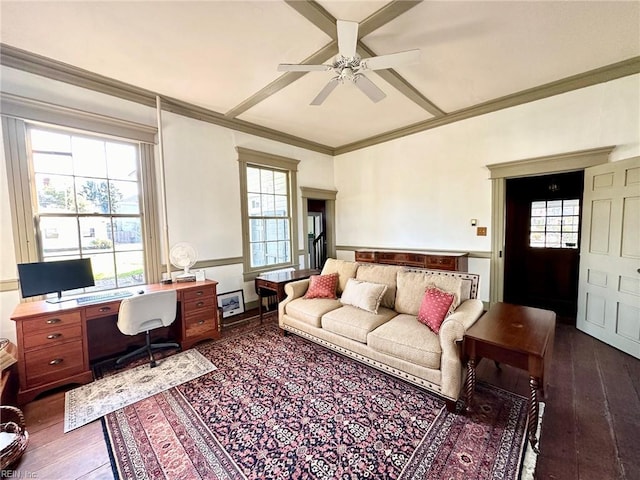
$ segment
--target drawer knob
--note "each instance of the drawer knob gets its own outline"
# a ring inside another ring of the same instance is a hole
[[[103,307],[98,310],[101,312],[107,312],[111,310],[111,307],[105,306],[107,307]]]
[[[47,339],[56,339],[62,337],[62,334],[60,333],[54,333],[47,336]]]
[[[199,320],[198,323],[198,325],[201,325],[205,323],[205,320]]]
[[[49,365],[57,365],[63,362],[63,359],[61,358],[57,358],[52,360],[49,362]]]
[[[61,322],[61,319],[59,318],[53,318],[46,321],[47,324],[56,324]]]
[[[203,291],[199,291],[197,292],[196,293],[197,296],[202,296],[204,292]]]
[[[205,303],[201,301],[196,304],[197,307],[201,307],[204,306]]]

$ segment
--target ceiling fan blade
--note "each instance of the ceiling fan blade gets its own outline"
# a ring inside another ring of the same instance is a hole
[[[280,71],[302,71],[306,72],[315,71],[326,71],[332,67],[328,65],[317,65],[295,64],[279,64],[277,70]]]
[[[335,77],[326,84],[325,86],[313,100],[310,105],[317,106],[321,105],[326,99],[329,95],[337,86],[339,82],[338,77]]]
[[[379,88],[369,79],[365,76],[361,74],[355,75],[354,81],[355,85],[364,93],[375,103],[376,103],[385,98],[386,94]]]
[[[358,37],[358,23],[350,21],[337,20],[337,30],[339,54],[345,57],[354,57],[356,54],[356,49]]]
[[[417,62],[420,58],[420,50],[417,49],[396,53],[363,59],[361,63],[364,69],[373,70],[385,69]]]

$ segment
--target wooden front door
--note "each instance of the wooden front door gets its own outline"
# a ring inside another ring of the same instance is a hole
[[[640,359],[640,156],[632,159],[609,163],[589,168],[585,171],[584,214],[583,226],[584,238],[581,250],[580,281],[577,328],[635,357]]]
[[[506,214],[504,259],[505,263],[504,302],[547,309],[556,312],[559,322],[575,324],[577,305],[579,262],[579,231],[584,172],[577,172],[510,179],[506,183]],[[575,235],[570,231],[575,229]]]

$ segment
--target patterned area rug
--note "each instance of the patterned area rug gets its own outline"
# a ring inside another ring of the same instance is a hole
[[[64,429],[65,433],[82,426],[121,408],[217,369],[211,362],[195,349],[191,349],[162,359],[157,361],[157,366],[152,369],[145,363],[133,368],[115,373],[67,392],[65,396],[65,406]]]
[[[124,479],[224,478],[229,479],[418,479],[519,479],[526,438],[527,401],[522,397],[480,384],[474,397],[474,412],[469,415],[447,413],[442,400],[418,388],[292,335],[281,337],[275,325],[262,325],[195,348],[218,366],[217,370],[107,415],[105,423],[117,474]]]

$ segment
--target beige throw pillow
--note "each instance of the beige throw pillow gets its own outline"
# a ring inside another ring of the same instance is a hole
[[[372,264],[370,265],[364,264],[359,264],[355,279],[362,281],[387,285],[387,290],[381,302],[381,306],[393,309],[395,305],[395,301],[397,282],[397,273],[405,268],[401,266],[383,265]]]
[[[372,313],[377,314],[380,303],[388,287],[386,285],[359,281],[351,278],[348,281],[340,299],[341,303],[346,305],[350,305]]]

